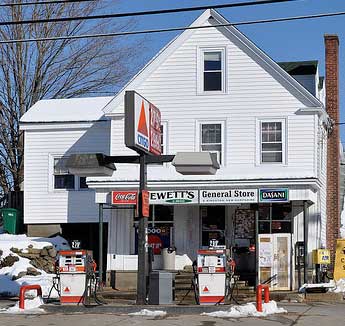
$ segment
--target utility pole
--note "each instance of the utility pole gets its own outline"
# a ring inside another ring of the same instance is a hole
[[[138,229],[138,262],[137,285],[137,304],[142,305],[146,304],[147,286],[147,266],[148,264],[147,259],[148,255],[147,254],[148,249],[147,242],[147,227],[148,225],[147,218],[143,216],[143,190],[146,190],[147,182],[147,173],[146,154],[140,154],[139,160],[140,168],[139,192],[138,209],[139,226]]]

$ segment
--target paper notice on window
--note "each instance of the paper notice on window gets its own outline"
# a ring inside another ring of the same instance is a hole
[[[260,242],[259,247],[259,267],[272,267],[273,261],[273,247],[271,242]]]

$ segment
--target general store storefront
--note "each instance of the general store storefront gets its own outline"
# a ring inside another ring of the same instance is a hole
[[[154,254],[153,269],[162,269],[162,248],[176,248],[175,269],[180,270],[186,265],[191,265],[196,256],[197,250],[201,248],[207,248],[211,240],[217,240],[219,244],[231,249],[237,264],[236,269],[242,280],[247,280],[250,285],[254,285],[256,276],[256,268],[259,268],[258,279],[261,282],[273,277],[272,288],[289,290],[297,287],[297,276],[295,277],[295,267],[296,258],[294,254],[296,243],[302,244],[305,235],[303,231],[310,215],[321,217],[317,212],[317,193],[304,186],[289,187],[206,189],[176,190],[158,190],[150,191],[150,213],[148,233],[148,241],[153,248]],[[135,272],[137,268],[137,222],[134,209],[130,207],[114,208],[112,212],[109,225],[107,267],[107,271],[125,272]],[[309,246],[308,251],[319,244],[321,221],[317,221],[308,228],[309,235],[308,240]],[[258,265],[256,258],[256,247],[258,247]]]

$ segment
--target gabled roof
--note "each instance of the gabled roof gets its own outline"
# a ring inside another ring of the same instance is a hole
[[[98,121],[104,114],[103,109],[114,97],[88,97],[84,98],[58,99],[41,100],[37,102],[24,114],[20,120],[20,123],[40,123],[63,122],[75,122]]]
[[[291,93],[307,107],[323,107],[322,103],[292,77],[272,59],[251,41],[246,36],[233,26],[226,26],[222,27],[215,27],[221,32],[243,51],[255,61],[264,69],[269,73]],[[124,98],[124,94],[125,90],[134,90],[170,55],[195,31],[192,30],[186,30],[169,43],[154,57],[146,64],[142,70],[135,75],[104,109],[105,114],[111,115],[122,114],[122,112],[113,112],[122,102]],[[190,25],[192,27],[201,26],[208,21],[213,25],[229,24],[229,22],[215,10],[209,8]]]

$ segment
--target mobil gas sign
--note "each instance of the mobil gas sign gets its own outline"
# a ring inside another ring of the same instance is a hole
[[[134,91],[126,91],[125,96],[125,142],[126,146],[135,150],[140,153],[141,152],[149,153],[155,155],[161,155],[161,134],[160,130],[161,122],[161,115],[159,109],[139,94]]]

